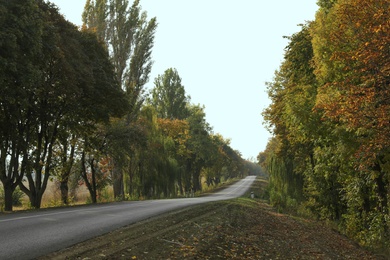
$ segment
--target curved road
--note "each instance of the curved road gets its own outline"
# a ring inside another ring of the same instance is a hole
[[[155,200],[131,202],[123,202],[100,205],[90,205],[71,208],[49,209],[32,212],[24,212],[8,214],[0,214],[0,259],[31,259],[59,250],[130,224],[170,211],[197,204],[221,200],[225,200],[241,196],[247,191],[255,179],[255,176],[248,176],[248,177],[221,191],[209,196],[194,198],[162,200]]]

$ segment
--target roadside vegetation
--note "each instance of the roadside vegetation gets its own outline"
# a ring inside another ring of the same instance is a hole
[[[340,0],[334,1],[320,0],[315,20],[301,25],[301,31],[289,37],[290,42],[285,51],[285,57],[273,81],[268,83],[268,93],[272,102],[263,114],[274,137],[270,140],[264,152],[257,158],[270,175],[270,185],[269,192],[271,204],[280,210],[296,212],[330,222],[337,226],[341,232],[352,238],[360,244],[376,250],[383,251],[390,256],[390,126],[390,22],[390,2],[386,0],[371,1],[363,0]]]

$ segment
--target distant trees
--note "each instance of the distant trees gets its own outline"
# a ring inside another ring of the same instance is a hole
[[[202,190],[202,178],[209,178],[210,172],[219,171],[220,178],[224,180],[238,176],[244,169],[241,157],[233,151],[227,155],[223,153],[220,146],[224,145],[224,149],[228,150],[228,143],[210,134],[211,128],[206,121],[203,107],[190,104],[190,97],[186,95],[185,90],[177,70],[173,68],[166,70],[164,74],[157,77],[146,106],[143,107],[140,119],[143,125],[147,126],[144,130],[147,135],[148,145],[140,146],[134,150],[136,156],[132,157],[130,176],[131,181],[127,190],[130,196],[140,196],[153,197],[182,195]],[[134,185],[137,180],[142,183],[143,191],[136,192]],[[221,160],[229,170],[223,172],[215,165],[221,165]],[[231,168],[233,161],[237,167],[238,173]],[[219,184],[217,182],[208,184]]]
[[[389,13],[390,3],[386,1],[361,1],[340,0],[336,1],[319,1],[320,8],[314,21],[302,26],[301,31],[290,37],[290,42],[286,49],[285,58],[273,82],[269,83],[268,90],[272,103],[263,113],[274,135],[260,159],[270,175],[270,193],[272,203],[281,207],[301,208],[309,209],[320,218],[338,221],[345,232],[364,245],[388,248],[390,235],[389,208],[390,185],[388,132],[389,116],[389,51],[390,46],[389,29]]]

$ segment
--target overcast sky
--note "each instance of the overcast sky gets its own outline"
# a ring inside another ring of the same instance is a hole
[[[284,49],[289,42],[282,36],[289,36],[300,30],[299,24],[313,20],[318,7],[315,0],[243,0],[239,1],[227,0],[141,0],[142,9],[147,12],[149,18],[156,17],[158,24],[153,51],[154,64],[147,88],[152,88],[155,77],[171,67],[177,69],[187,94],[191,96],[192,103],[204,105],[207,121],[213,128],[215,133],[219,133],[230,140],[232,148],[241,152],[244,159],[256,158],[259,152],[263,151],[271,135],[263,126],[261,112],[269,103],[266,91],[266,82],[272,81],[275,72],[279,67],[283,59]],[[60,12],[70,21],[77,25],[81,25],[81,16],[86,0],[50,0],[60,8]]]

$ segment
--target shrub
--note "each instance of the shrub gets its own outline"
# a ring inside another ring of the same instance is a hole
[[[19,187],[17,187],[14,192],[12,198],[12,202],[13,206],[21,206],[22,204],[22,198],[24,197],[24,193],[21,191]],[[4,190],[3,186],[0,185],[0,211],[3,211],[4,207],[4,202],[5,204],[4,197]]]
[[[25,194],[21,191],[19,187],[17,187],[13,193],[12,200],[13,206],[22,206],[22,198],[23,198]]]

